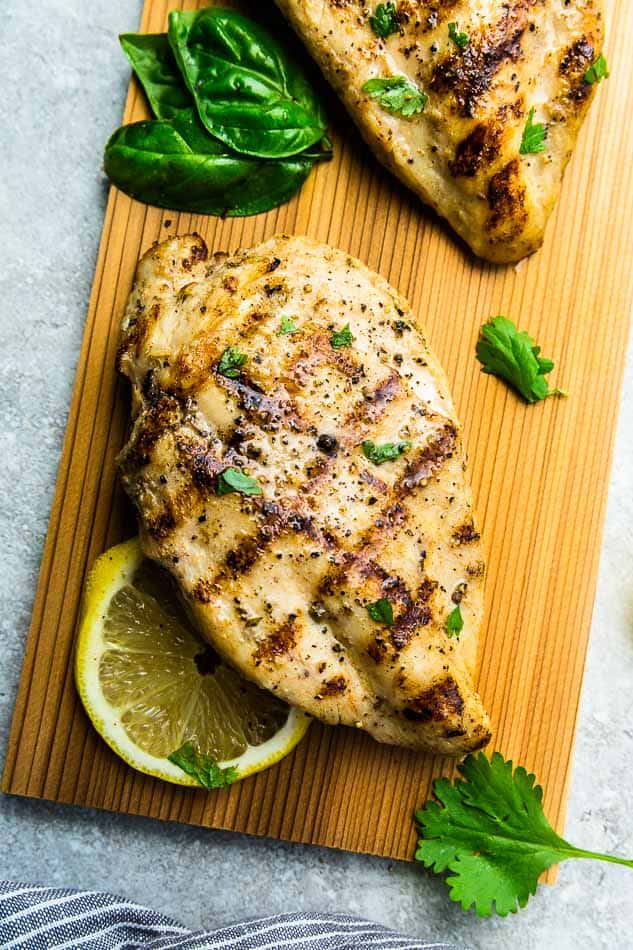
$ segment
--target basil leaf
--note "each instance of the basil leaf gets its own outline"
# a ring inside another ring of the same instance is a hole
[[[200,785],[208,789],[217,789],[226,787],[236,781],[240,777],[236,767],[221,768],[214,759],[196,751],[191,743],[188,742],[168,756],[168,760],[174,764],[187,774],[195,778]]]
[[[209,135],[192,112],[179,114],[173,121],[157,120],[139,122],[120,128],[110,139],[105,149],[104,165],[106,174],[121,191],[145,203],[178,211],[216,215],[243,216],[265,212],[286,202],[299,190],[316,162],[328,155],[317,151],[282,160],[264,160],[249,156],[240,156]]]
[[[384,624],[388,626],[392,626],[394,622],[393,607],[387,598],[380,598],[375,602],[367,605],[366,608],[371,618],[376,622]]]
[[[182,110],[194,109],[194,104],[180,73],[166,34],[121,34],[118,39],[135,73],[143,88],[155,116],[160,119],[172,119]]]
[[[216,493],[221,496],[231,493],[240,493],[249,496],[254,496],[263,494],[262,489],[255,478],[247,475],[238,469],[233,467],[229,467],[219,474],[217,484]]]
[[[273,37],[257,24],[233,10],[213,7],[196,12],[171,11],[169,19],[169,40],[186,83],[194,98],[201,120],[209,132],[241,153],[264,157],[287,157],[298,153],[320,141],[325,134],[326,120],[319,101],[299,65],[291,59]]]

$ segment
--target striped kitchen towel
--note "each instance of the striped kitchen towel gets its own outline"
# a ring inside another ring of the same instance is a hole
[[[370,921],[339,914],[284,914],[236,924],[214,931],[191,931],[174,920],[120,897],[100,892],[57,889],[4,881],[0,883],[0,949],[7,950],[135,950],[217,950],[223,948],[234,950],[360,950],[371,947],[381,950],[461,950],[443,943],[424,943],[398,934]]]

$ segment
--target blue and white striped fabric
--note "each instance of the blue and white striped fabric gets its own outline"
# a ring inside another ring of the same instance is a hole
[[[0,947],[4,950],[137,950],[274,950],[364,950],[371,947],[381,950],[461,950],[451,945],[440,943],[427,944],[397,934],[371,921],[338,914],[289,914],[269,917],[237,924],[213,932],[193,931],[183,927],[176,921],[122,898],[101,892],[57,889],[0,881]]]

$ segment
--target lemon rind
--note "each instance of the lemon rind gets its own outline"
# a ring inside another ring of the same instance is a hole
[[[84,707],[97,732],[115,753],[135,770],[174,784],[200,788],[200,784],[167,759],[151,755],[140,748],[131,740],[114,714],[115,710],[104,697],[99,680],[99,660],[104,648],[101,635],[108,605],[118,590],[132,579],[143,558],[143,554],[138,538],[133,538],[110,549],[96,560],[86,580],[82,605],[81,618],[75,654],[75,682]],[[223,768],[236,767],[239,780],[271,766],[286,756],[304,736],[312,719],[300,710],[291,708],[286,723],[271,739],[259,746],[249,746],[241,756],[218,764]]]

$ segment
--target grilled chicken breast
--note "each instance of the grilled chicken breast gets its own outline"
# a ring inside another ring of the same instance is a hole
[[[483,604],[484,561],[466,477],[460,432],[445,376],[405,302],[383,279],[341,252],[302,237],[277,237],[253,249],[209,258],[204,241],[194,235],[156,245],[141,259],[124,320],[118,362],[133,388],[133,428],[120,460],[123,483],[138,511],[144,551],[172,572],[204,637],[245,676],[327,723],[360,727],[382,742],[458,755],[486,744],[490,725],[472,680]],[[262,494],[227,491],[227,477],[238,472],[236,487]],[[450,630],[460,613],[464,630]]]
[[[376,156],[424,201],[445,218],[477,255],[494,262],[515,262],[536,250],[542,243],[546,223],[559,194],[562,178],[595,87],[583,78],[602,48],[602,0],[397,0],[395,32],[384,39],[376,35],[369,19],[376,14],[376,0],[275,0],[346,105]],[[429,98],[424,111],[407,117],[389,111],[362,89],[367,80],[406,76]],[[532,122],[546,125],[544,150],[536,154],[520,154],[522,137],[533,108]]]

